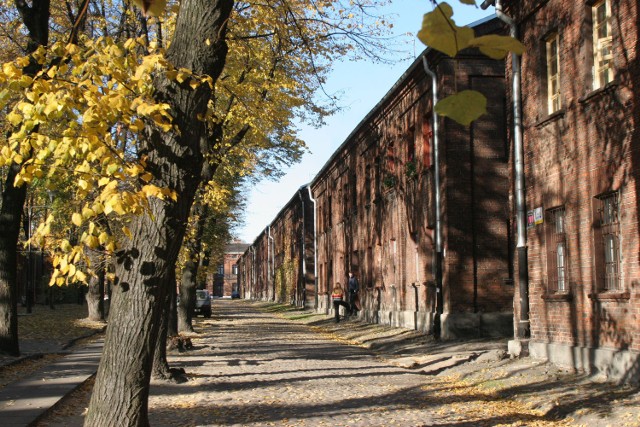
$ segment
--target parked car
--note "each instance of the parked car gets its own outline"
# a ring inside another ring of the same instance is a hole
[[[207,290],[196,290],[196,303],[194,309],[194,315],[202,314],[203,316],[208,318],[211,317],[212,311],[211,300],[211,296]]]

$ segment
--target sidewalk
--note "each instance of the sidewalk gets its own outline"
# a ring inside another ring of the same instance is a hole
[[[18,320],[21,356],[15,357],[0,355],[0,426],[26,426],[43,416],[59,401],[95,373],[102,349],[102,339],[98,337],[105,327],[104,322],[93,322],[86,319],[86,306],[75,304],[59,304],[52,310],[49,306],[33,305],[31,313],[27,313],[25,307],[19,307]]]
[[[42,417],[62,399],[74,390],[96,372],[103,347],[103,340],[101,339],[75,350],[58,359],[50,365],[46,365],[34,373],[23,379],[12,383],[0,389],[0,414],[2,427],[17,427],[28,426]]]

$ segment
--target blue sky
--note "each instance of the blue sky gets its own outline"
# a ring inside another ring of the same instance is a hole
[[[303,127],[300,134],[311,152],[305,155],[301,162],[287,169],[286,174],[278,182],[264,181],[252,187],[247,196],[247,207],[244,213],[244,225],[236,230],[237,237],[244,242],[251,243],[270,224],[281,209],[293,196],[299,187],[311,181],[336,149],[343,143],[349,134],[395,83],[411,63],[409,59],[394,65],[374,64],[367,62],[343,62],[336,64],[327,85],[329,93],[343,91],[341,105],[345,106],[344,111],[326,119],[326,125],[319,129]],[[398,35],[413,33],[402,37],[407,40],[405,57],[409,55],[413,59],[426,48],[415,36],[421,25],[423,14],[431,10],[433,6],[429,0],[394,0],[391,5],[383,9],[384,14],[393,14],[394,27],[393,32]],[[448,0],[454,10],[454,19],[457,25],[465,25],[492,14],[493,8],[484,11],[475,7],[461,4],[456,0]]]

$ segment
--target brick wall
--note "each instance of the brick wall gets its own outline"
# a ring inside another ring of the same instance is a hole
[[[551,208],[565,207],[568,290],[556,293],[551,285],[553,265],[548,219],[528,231],[531,334],[533,341],[589,347],[639,350],[640,302],[638,280],[639,251],[638,218],[639,205],[637,184],[639,168],[638,99],[640,76],[638,65],[638,3],[634,1],[611,1],[614,81],[594,91],[592,14],[590,2],[551,0],[536,8],[539,2],[527,1],[506,2],[511,8],[506,11],[516,16],[526,49],[522,59],[523,117],[525,153],[526,197],[528,210],[539,207],[546,212]],[[598,236],[601,228],[598,197],[616,192],[619,202],[619,224],[620,288],[606,292],[601,273],[604,269],[604,247]],[[559,34],[561,111],[548,114],[546,38],[554,34]]]

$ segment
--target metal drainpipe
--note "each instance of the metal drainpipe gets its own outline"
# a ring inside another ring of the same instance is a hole
[[[434,162],[435,211],[436,219],[435,242],[435,260],[434,265],[436,285],[436,315],[434,321],[434,335],[439,338],[441,335],[441,316],[443,312],[443,286],[442,263],[443,257],[442,252],[442,231],[441,208],[440,173],[439,136],[438,115],[435,111],[435,106],[438,101],[438,89],[437,76],[429,67],[425,52],[422,58],[425,72],[431,77],[432,83],[432,107]]]
[[[314,302],[315,306],[314,308],[317,312],[318,306],[318,292],[317,269],[317,209],[316,200],[312,196],[310,185],[308,185],[307,188],[310,199],[314,206],[313,211],[313,216],[314,232],[313,230],[314,242],[313,250],[314,256],[314,296],[315,300]]]
[[[306,245],[305,210],[305,206],[304,199],[302,195],[302,189],[298,189],[298,194],[301,201],[301,205],[302,231],[301,246],[302,250],[301,258],[302,264],[302,289],[300,289],[300,299],[301,305],[304,309],[305,304],[306,284]]]
[[[255,247],[251,245],[252,254],[251,279],[251,291],[250,298],[253,299],[255,298],[255,294],[256,268],[255,257],[256,259],[255,251]]]
[[[524,175],[524,154],[522,132],[521,105],[521,76],[520,61],[518,55],[511,53],[512,65],[512,89],[514,132],[514,147],[516,212],[518,267],[518,277],[520,301],[520,314],[517,329],[517,338],[528,338],[530,334],[529,309],[528,262],[525,215],[525,201],[524,190],[525,186]],[[486,0],[481,4],[481,8],[485,9],[491,4],[495,4],[496,16],[510,27],[510,36],[517,38],[517,26],[514,20],[503,12],[501,0]]]
[[[267,249],[268,253],[267,258],[268,276],[267,280],[271,279],[272,284],[273,288],[273,301],[276,302],[276,285],[275,281],[274,272],[275,267],[273,250],[274,248],[272,246],[273,238],[271,235],[271,228],[270,224],[267,228],[268,241],[267,242]],[[271,257],[271,265],[270,263],[270,259]]]

